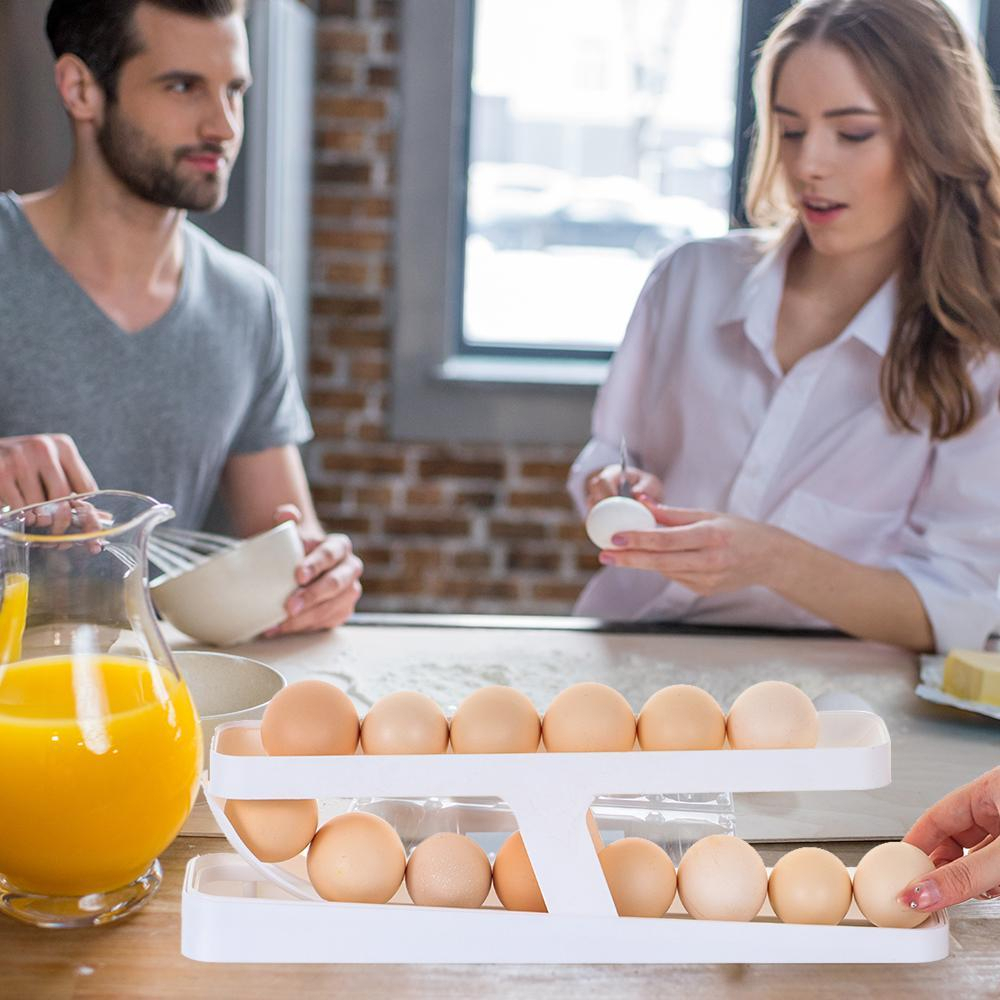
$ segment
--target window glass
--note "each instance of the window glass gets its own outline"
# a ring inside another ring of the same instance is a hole
[[[463,322],[465,348],[580,349],[607,351],[617,346],[654,255],[678,240],[719,235],[727,232],[741,5],[735,0],[477,0],[474,32]]]
[[[981,5],[981,0],[945,0],[946,6],[950,8],[965,30],[973,39],[979,38],[979,24]]]

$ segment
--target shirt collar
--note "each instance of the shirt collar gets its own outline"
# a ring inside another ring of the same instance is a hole
[[[760,233],[762,241],[770,240],[764,252],[742,283],[728,308],[724,309],[719,321],[719,327],[742,328],[746,336],[762,355],[768,355],[772,347],[784,284],[787,261],[801,233],[801,227],[793,226],[783,234]]]
[[[740,327],[762,355],[769,356],[772,352],[788,259],[802,233],[801,225],[793,225],[785,233],[776,235],[761,257],[748,274],[728,307],[723,309],[718,322],[719,327]],[[898,297],[898,278],[893,274],[865,304],[838,337],[835,342],[853,338],[863,343],[880,356],[886,355],[894,326]]]
[[[887,353],[895,323],[898,299],[898,277],[894,273],[866,303],[847,326],[839,339],[853,338],[865,344],[882,358]]]

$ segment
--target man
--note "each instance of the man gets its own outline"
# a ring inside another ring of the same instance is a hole
[[[74,133],[74,155],[67,176],[51,190],[21,197],[0,193],[0,506],[16,507],[100,487],[134,489],[174,504],[179,526],[201,527],[216,493],[220,492],[236,532],[245,537],[287,519],[297,520],[306,550],[279,634],[334,627],[350,617],[359,596],[362,566],[345,535],[325,535],[315,513],[297,446],[311,436],[311,428],[291,366],[287,325],[279,289],[270,275],[248,259],[225,249],[186,220],[188,210],[209,211],[222,206],[243,133],[243,97],[251,82],[242,0],[53,0],[46,27],[56,57],[55,80]]]

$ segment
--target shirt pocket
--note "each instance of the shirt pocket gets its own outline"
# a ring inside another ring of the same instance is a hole
[[[850,507],[804,490],[795,490],[772,523],[816,545],[849,559],[869,564],[883,562],[889,554],[898,551],[900,535],[906,516],[905,510],[875,511]]]

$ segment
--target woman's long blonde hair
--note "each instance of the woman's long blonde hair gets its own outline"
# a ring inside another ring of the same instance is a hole
[[[947,439],[969,429],[980,413],[969,365],[1000,349],[1000,123],[987,67],[948,9],[937,0],[803,0],[783,17],[764,44],[754,80],[758,123],[747,186],[748,216],[757,225],[789,225],[797,215],[779,165],[779,134],[772,107],[777,79],[790,53],[806,42],[819,41],[839,47],[852,59],[884,111],[899,123],[902,162],[909,188],[908,245],[899,274],[899,302],[890,344],[881,368],[881,395],[889,417],[897,428],[915,431],[924,414],[932,439]]]

